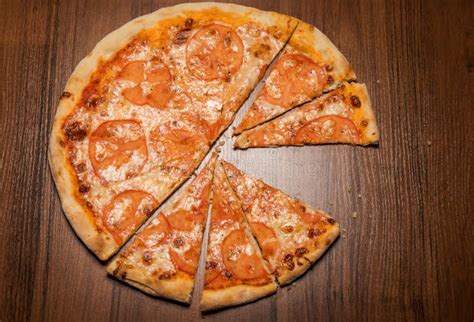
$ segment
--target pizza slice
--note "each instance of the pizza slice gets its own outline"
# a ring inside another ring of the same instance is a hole
[[[52,172],[65,214],[75,231],[91,251],[103,260],[108,259],[126,242],[156,208],[192,174],[206,155],[212,144],[229,125],[236,111],[262,76],[268,65],[284,45],[296,25],[296,20],[287,16],[236,5],[213,3],[194,3],[165,8],[131,21],[102,39],[87,57],[81,61],[71,76],[60,99],[50,139],[49,158]]]
[[[213,188],[213,202],[211,214],[206,262],[205,267],[205,286],[202,294],[201,305],[201,310],[213,310],[221,308],[250,302],[275,292],[277,287],[273,277],[267,268],[245,220],[240,203],[228,182],[222,164],[217,164]]]
[[[339,235],[339,225],[327,214],[320,210],[316,210],[304,202],[289,196],[277,189],[266,184],[261,180],[247,175],[228,162],[222,161],[227,177],[232,188],[237,194],[252,231],[260,246],[264,258],[268,263],[272,271],[276,276],[280,285],[288,284],[306,272],[328,248]]]
[[[143,228],[118,256],[108,265],[107,272],[129,284],[151,295],[162,297],[185,303],[190,303],[194,282],[210,200],[211,189],[214,169],[217,157],[215,153],[209,162],[189,185],[167,208],[160,212],[150,221]]]
[[[318,96],[324,92],[336,88],[344,81],[356,80],[356,76],[345,58],[328,38],[316,28],[300,21],[283,52],[272,67],[264,86],[258,94],[256,99],[249,109],[241,122],[234,130],[234,134],[238,134],[245,130],[252,128]]]
[[[344,83],[339,88],[322,96],[275,119],[244,132],[236,140],[234,146],[241,149],[253,147],[264,147],[311,144],[344,143],[359,145],[378,144],[379,134],[375,117],[365,84]]]

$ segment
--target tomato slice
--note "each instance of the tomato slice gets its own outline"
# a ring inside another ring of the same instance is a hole
[[[243,59],[243,51],[244,47],[241,39],[232,28],[218,24],[211,24],[204,27],[194,34],[192,38],[188,41],[186,48],[186,60],[187,66],[193,75],[198,78],[209,81],[218,79],[223,80],[228,80],[240,69]]]
[[[133,87],[124,89],[122,92],[124,98],[136,105],[145,105],[145,104],[162,109],[166,108],[169,102],[173,97],[171,86],[172,78],[168,67],[159,62],[134,61],[127,64],[118,76],[118,78],[134,81],[137,85]],[[146,95],[140,85],[142,82],[146,82],[152,85],[150,93]]]
[[[114,196],[107,206],[104,209],[102,219],[104,225],[113,236],[116,242],[120,244],[150,215],[158,203],[152,195],[146,192],[139,190],[126,190]]]
[[[98,177],[104,182],[118,181],[132,178],[139,174],[148,159],[148,153],[144,131],[138,122],[134,120],[118,120],[116,121],[108,121],[101,124],[92,134],[89,141],[89,154],[93,168]]]
[[[350,119],[335,115],[328,115],[326,116],[320,117],[308,123],[298,130],[293,143],[300,144],[304,144],[311,143],[309,144],[326,143],[347,143],[360,144],[360,137],[358,129]]]
[[[147,248],[153,247],[158,245],[162,243],[167,240],[169,236],[169,232],[170,228],[166,218],[163,213],[159,213],[156,218],[153,219],[150,225],[149,225],[143,230],[139,233],[136,240],[140,247]]]
[[[223,261],[225,266],[238,278],[244,280],[254,279],[264,277],[267,275],[263,262],[256,252],[254,248],[250,243],[245,233],[242,229],[238,229],[231,232],[224,240],[221,247]]]
[[[141,83],[144,79],[145,66],[146,62],[144,61],[133,61],[125,65],[125,66],[120,73],[119,72],[118,78],[132,81],[136,83]]]
[[[263,95],[267,101],[275,105],[279,105],[285,107],[289,107],[303,102],[311,98],[317,94],[326,83],[326,78],[324,69],[307,56],[299,54],[286,54],[277,62],[269,77],[264,88]]]
[[[194,227],[198,218],[197,217],[193,212],[184,210],[180,209],[174,212],[167,218],[169,223],[172,228],[181,231],[191,231]]]
[[[124,89],[122,92],[123,97],[134,104],[139,105],[144,105],[148,103],[148,99],[143,95],[143,91],[139,85],[136,85],[136,86]]]
[[[177,267],[180,270],[193,276],[196,271],[199,258],[199,251],[200,249],[196,242],[189,250],[185,252],[181,255],[172,250],[171,249],[169,253],[171,258],[173,262]]]
[[[259,222],[252,222],[250,225],[255,236],[262,250],[262,255],[266,258],[270,256],[274,256],[279,248],[279,242],[273,230],[264,224]]]
[[[191,166],[194,162],[192,157],[199,147],[207,146],[208,142],[204,134],[200,131],[198,127],[193,124],[180,120],[181,121],[169,122],[161,125],[151,130],[150,135],[150,146],[154,149],[156,153],[162,157],[165,164],[168,164],[172,161],[183,161]]]

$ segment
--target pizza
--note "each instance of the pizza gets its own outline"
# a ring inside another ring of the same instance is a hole
[[[315,100],[263,124],[242,133],[236,140],[234,146],[242,149],[254,147],[267,147],[293,145],[339,143],[359,145],[377,144],[379,139],[379,133],[366,86],[358,83],[343,83],[340,87],[320,97]]]
[[[222,163],[217,163],[213,188],[213,202],[211,214],[205,268],[205,282],[200,305],[202,310],[213,310],[221,308],[250,302],[275,292],[277,288],[275,281],[261,255],[245,219],[240,202],[236,196],[228,181]]]
[[[217,153],[211,154],[207,163],[198,174],[193,175],[210,153],[214,143],[231,124],[237,111],[266,75],[265,82],[243,120],[234,130],[236,148],[335,143],[365,145],[378,143],[379,134],[366,85],[354,83],[356,77],[348,62],[327,37],[314,27],[289,16],[237,5],[208,2],[176,5],[135,19],[109,34],[77,66],[67,83],[58,103],[49,144],[49,162],[64,212],[76,234],[98,258],[105,261],[117,254],[107,265],[108,273],[146,293],[184,303],[190,303],[203,242],[205,246],[204,286],[200,305],[202,310],[212,310],[251,302],[276,292],[278,287],[289,283],[303,274],[323,254],[339,235],[339,226],[328,214],[286,194],[218,159]],[[192,175],[193,179],[168,204],[157,210]]]
[[[146,224],[143,228],[126,247],[106,268],[109,273],[131,285],[136,287],[149,294],[187,303],[191,301],[191,293],[193,288],[195,275],[198,264],[201,246],[210,200],[211,189],[215,163],[218,155],[214,154],[209,162],[183,192],[179,194],[173,202]]]
[[[248,110],[240,124],[234,130],[234,134],[239,134],[245,130],[252,128],[273,118],[300,104],[307,102],[323,93],[339,86],[342,82],[355,80],[356,76],[348,62],[330,40],[316,28],[304,22],[300,22],[290,38],[288,44],[272,67],[263,87],[257,95],[256,99]]]
[[[315,263],[339,235],[339,226],[328,214],[320,210],[316,210],[306,203],[300,200],[291,197],[279,190],[266,184],[261,180],[247,175],[228,162],[222,161],[229,183],[239,199],[243,210],[253,233],[262,251],[263,256],[272,272],[276,277],[280,285],[288,284],[306,272],[311,265]]]
[[[231,123],[235,113],[261,78],[270,62],[282,48],[297,25],[297,20],[288,16],[230,4],[198,3],[165,8],[132,21],[103,38],[87,57],[82,60],[71,75],[59,102],[50,139],[49,154],[50,165],[64,211],[73,228],[89,249],[101,259],[106,260],[118,250],[165,199],[189,177],[207,154],[212,144]]]

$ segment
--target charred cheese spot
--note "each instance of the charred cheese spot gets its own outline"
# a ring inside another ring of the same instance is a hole
[[[69,141],[82,141],[87,135],[87,129],[86,125],[78,121],[75,121],[70,123],[65,127],[64,132],[64,133],[66,137]]]

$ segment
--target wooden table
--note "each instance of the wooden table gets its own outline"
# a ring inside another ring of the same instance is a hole
[[[341,49],[371,93],[381,133],[379,148],[330,146],[233,151],[228,140],[222,156],[250,173],[285,191],[329,212],[342,224],[343,235],[320,261],[293,286],[281,289],[276,295],[249,305],[203,316],[207,320],[239,321],[370,320],[443,320],[472,321],[474,317],[474,249],[473,245],[474,185],[474,106],[472,97],[474,84],[473,5],[468,1],[403,1],[399,2],[365,1],[240,1],[246,5],[289,14],[316,25]],[[5,0],[0,7],[1,62],[0,159],[0,321],[31,320],[62,321],[145,320],[186,321],[202,318],[197,308],[199,292],[190,308],[150,297],[106,276],[103,265],[89,252],[75,235],[62,212],[47,164],[47,143],[58,98],[73,68],[103,36],[133,18],[174,3],[170,1],[58,1],[30,2]],[[200,278],[197,288],[203,287]]]

